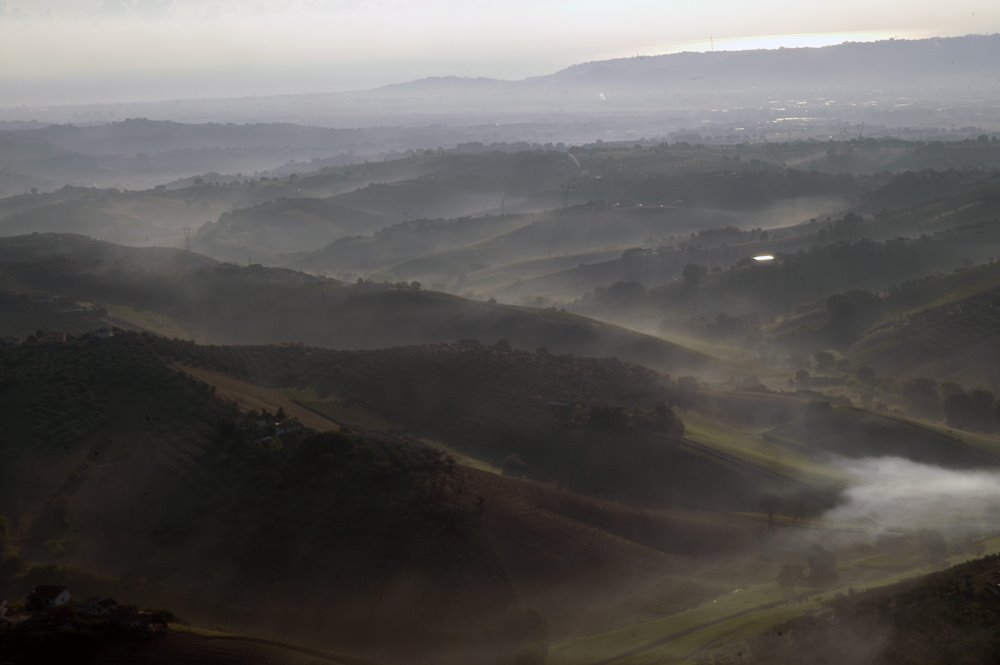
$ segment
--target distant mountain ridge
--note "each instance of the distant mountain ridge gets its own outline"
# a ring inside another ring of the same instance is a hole
[[[727,108],[760,108],[775,100],[803,100],[803,93],[837,93],[834,107],[822,109],[824,118],[836,110],[838,117],[861,111],[883,122],[893,118],[900,125],[926,119],[921,114],[901,116],[915,111],[907,105],[935,100],[964,105],[962,118],[954,121],[985,126],[996,119],[974,109],[975,102],[1000,98],[1000,79],[995,64],[1000,61],[1000,34],[907,40],[895,39],[872,42],[849,42],[831,46],[665,54],[579,63],[553,73],[514,81],[477,77],[437,76],[365,90],[252,97],[169,101],[24,109],[0,109],[0,122],[31,119],[60,122],[71,120],[75,111],[88,111],[91,117],[116,118],[142,116],[193,122],[288,122],[336,127],[405,127],[453,125],[490,127],[495,124],[564,122],[567,117],[584,117],[608,123],[610,114],[629,116],[652,112],[699,112],[725,104]],[[908,97],[914,98],[902,106],[890,104],[859,108],[850,104],[871,96]],[[563,128],[555,140],[578,142],[578,128]],[[926,113],[939,107],[925,104],[919,108]],[[943,97],[949,91],[960,95]]]
[[[975,79],[1000,87],[996,63],[1000,61],[1000,34],[910,40],[893,39],[870,42],[846,42],[832,46],[679,53],[600,60],[575,64],[554,73],[517,80],[439,76],[385,86],[351,95],[409,92],[443,93],[456,91],[506,93],[555,87],[560,88],[618,87],[637,84],[670,85],[693,89],[720,84],[749,88],[759,81],[805,84],[812,88],[823,85],[835,87],[879,81],[884,84],[899,84],[902,77],[932,77],[945,88],[962,87],[965,81]]]
[[[967,75],[984,77],[996,84],[1000,82],[996,67],[1000,54],[1000,34],[912,40],[893,39],[870,42],[847,42],[832,46],[708,52],[690,52],[589,62],[571,66],[552,75],[528,80],[585,83],[621,82],[629,78],[647,80],[652,75],[668,80],[672,77],[702,77],[746,83],[748,78],[800,78],[814,85],[825,79],[830,82],[836,79],[855,81],[904,75],[949,76],[958,68]]]

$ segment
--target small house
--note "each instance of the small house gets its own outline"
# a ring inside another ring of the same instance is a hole
[[[49,585],[39,585],[34,587],[32,592],[27,599],[27,606],[31,608],[42,609],[51,609],[61,607],[66,605],[71,601],[71,596],[67,588],[63,586]]]
[[[21,345],[21,340],[19,337],[9,336],[2,336],[0,339],[0,347],[15,347]]]

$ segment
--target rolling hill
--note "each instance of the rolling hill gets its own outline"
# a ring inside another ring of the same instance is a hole
[[[259,263],[275,264],[283,262],[283,256],[321,246],[343,237],[377,230],[389,224],[389,219],[340,204],[333,200],[301,199],[280,199],[248,208],[222,213],[217,222],[207,223],[199,229],[192,241],[192,247],[196,250],[222,260],[241,262],[252,256]]]
[[[149,606],[168,606],[196,623],[296,641],[385,662],[503,662],[519,650],[543,648],[549,638],[600,629],[671,608],[678,610],[717,591],[711,584],[681,583],[694,558],[729,556],[751,547],[767,524],[762,519],[584,493],[575,494],[548,483],[461,467],[434,449],[395,434],[341,430],[318,435],[273,412],[242,412],[208,385],[172,369],[177,357],[204,364],[215,358],[257,374],[303,370],[337,384],[338,398],[372,406],[365,380],[350,379],[365,367],[373,378],[383,371],[371,356],[286,347],[242,348],[203,347],[127,332],[111,338],[81,337],[62,344],[29,343],[0,351],[4,418],[15,424],[4,433],[0,503],[14,528],[14,555],[0,566],[4,587],[18,595],[55,578],[81,596],[113,592]],[[532,354],[513,354],[504,363],[520,370],[501,374],[505,408],[513,408],[536,375],[549,377],[548,391],[575,384],[579,399],[599,400],[610,391],[629,401],[658,390],[653,373],[602,361],[542,358],[556,374],[533,367]],[[483,371],[464,349],[454,356],[471,374]],[[440,355],[417,349],[408,353],[418,365]],[[497,359],[492,351],[471,351],[488,364]],[[385,359],[398,365],[408,355],[402,350]],[[676,459],[728,470],[719,462]],[[403,427],[413,418],[398,410]]]
[[[964,298],[956,297],[949,302],[929,306],[895,320],[891,319],[873,328],[850,346],[848,352],[860,362],[867,363],[885,372],[915,376],[930,376],[943,380],[955,380],[974,385],[995,386],[1000,378],[995,371],[1000,330],[1000,288],[994,287]]]
[[[321,249],[312,251],[288,265],[293,268],[322,274],[352,272],[366,274],[380,271],[419,257],[483,241],[529,223],[534,217],[523,215],[499,215],[451,220],[418,220],[396,224],[367,235],[342,238]]]
[[[122,247],[75,236],[39,234],[0,240],[0,269],[7,283],[23,292],[61,296],[102,304],[121,320],[156,328],[164,318],[170,329],[189,331],[185,336],[221,342],[262,343],[296,342],[341,348],[372,348],[422,343],[449,342],[471,338],[490,343],[502,338],[521,348],[547,347],[554,352],[599,356],[614,356],[660,368],[708,367],[714,362],[708,357],[658,339],[562,312],[488,304],[423,290],[410,285],[346,284],[291,271],[253,266],[243,268],[179,250]]]
[[[103,593],[126,595],[147,606],[175,606],[178,612],[210,625],[226,625],[362,648],[375,630],[381,644],[434,644],[443,632],[486,629],[512,600],[507,585],[476,536],[474,500],[462,488],[452,464],[441,453],[404,439],[340,433],[316,434],[276,415],[245,414],[214,396],[209,387],[171,369],[145,336],[126,335],[106,340],[81,339],[68,344],[28,344],[2,353],[6,418],[17,421],[4,435],[2,503],[16,530],[19,558],[3,567],[4,587],[19,595],[55,576],[82,596]]]

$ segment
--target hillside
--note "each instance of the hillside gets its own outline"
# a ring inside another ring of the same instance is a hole
[[[848,352],[859,360],[883,371],[914,376],[932,376],[942,380],[959,380],[964,383],[994,386],[999,378],[995,371],[1000,325],[1000,288],[983,285],[986,290],[964,297],[958,296],[941,304],[931,305],[895,320],[890,320],[873,328],[850,346]]]
[[[125,192],[115,189],[93,189],[66,187],[51,193],[32,194],[0,199],[0,235],[13,236],[38,232],[73,233],[90,236],[101,240],[134,246],[184,246],[186,227],[189,232],[218,217],[247,195],[249,189],[237,183],[224,186],[192,186],[187,188],[167,190],[162,187],[143,191]]]
[[[276,414],[242,413],[211,387],[170,368],[176,358],[255,360],[245,371],[307,371],[336,383],[339,399],[373,405],[363,377],[349,379],[370,366],[372,378],[383,371],[369,354],[347,354],[289,347],[243,348],[198,347],[135,333],[110,338],[82,337],[63,344],[30,343],[0,351],[4,380],[0,387],[5,420],[15,424],[3,436],[0,504],[13,527],[14,556],[4,553],[3,585],[16,598],[37,584],[55,580],[72,586],[76,595],[124,594],[147,606],[167,606],[195,622],[362,654],[384,662],[418,662],[447,643],[458,663],[473,653],[478,663],[546,641],[545,635],[576,635],[669,608],[678,610],[717,591],[709,584],[676,586],[695,558],[736,555],[753,544],[766,523],[755,518],[571,493],[550,484],[458,467],[444,455],[405,437],[368,431],[318,434]],[[505,363],[516,369],[498,390],[509,396],[501,408],[516,408],[532,376],[549,376],[550,388],[575,384],[579,400],[598,401],[611,390],[628,404],[660,390],[651,372],[606,362],[551,358],[545,364],[557,373],[532,368],[531,354],[517,354]],[[727,473],[725,465],[673,456],[679,464],[715,464],[716,473]],[[482,366],[461,355],[469,373],[482,372]],[[408,426],[414,419],[400,410],[398,424]],[[308,400],[302,403],[319,412],[325,404]],[[338,365],[348,373],[348,384],[336,374]],[[565,611],[569,598],[579,607]],[[642,586],[655,580],[655,592]]]
[[[788,422],[765,432],[764,438],[786,446],[798,446],[801,451],[819,458],[832,454],[853,458],[876,457],[896,457],[951,468],[980,468],[1000,466],[1000,457],[996,448],[984,448],[976,445],[975,440],[967,441],[959,434],[943,432],[895,417],[871,413],[852,407],[832,407],[828,404],[813,404]]]
[[[0,656],[13,665],[18,665],[41,662],[55,662],[69,659],[84,665],[166,665],[179,662],[197,665],[226,665],[237,662],[252,665],[266,665],[276,663],[283,665],[372,665],[369,662],[269,640],[200,629],[174,624],[164,633],[145,638],[74,635],[67,636],[41,631],[26,640],[0,640]]]
[[[315,395],[301,404],[342,422],[378,430],[401,430],[442,442],[455,450],[515,474],[558,483],[576,491],[642,498],[673,506],[704,510],[738,510],[741,506],[754,505],[768,492],[802,496],[803,508],[814,513],[830,507],[833,495],[795,481],[798,471],[790,466],[778,474],[743,456],[716,455],[701,442],[684,436],[684,426],[665,405],[683,401],[676,384],[642,367],[610,359],[597,360],[555,355],[543,350],[534,353],[468,343],[353,352],[337,352],[303,348],[243,347],[236,349],[174,345],[166,351],[179,362],[212,368],[240,379],[275,387],[294,388]],[[725,479],[723,491],[716,481]]]
[[[379,645],[433,643],[443,634],[484,631],[512,600],[505,582],[476,536],[475,502],[444,455],[411,441],[375,435],[316,434],[278,416],[245,415],[215,397],[209,387],[171,370],[145,336],[127,335],[106,340],[83,339],[64,345],[26,345],[2,352],[4,418],[13,424],[5,431],[1,505],[16,529],[19,558],[5,563],[3,584],[15,598],[54,576],[81,595],[124,592],[147,606],[170,606],[193,620],[356,649]],[[449,580],[467,580],[457,588],[441,584],[445,569]],[[351,613],[335,622],[322,618],[341,616],[338,607]],[[264,607],[253,599],[270,598]]]
[[[367,235],[342,238],[289,263],[289,267],[310,272],[339,274],[347,272],[368,273],[376,272],[419,257],[480,242],[530,223],[533,217],[524,215],[499,215],[449,220],[418,220],[396,224]]]
[[[195,622],[294,641],[381,662],[414,662],[415,653],[432,654],[446,642],[456,664],[497,654],[499,636],[517,635],[516,649],[538,650],[557,640],[556,663],[595,634],[624,635],[651,620],[649,630],[679,630],[712,607],[725,622],[748,606],[765,621],[792,613],[772,588],[775,562],[801,554],[826,533],[850,533],[857,526],[825,522],[842,478],[819,465],[823,452],[898,455],[962,467],[995,463],[961,441],[904,422],[845,408],[825,414],[790,396],[697,392],[635,365],[472,344],[365,351],[335,351],[296,346],[210,347],[133,333],[105,339],[81,338],[62,344],[31,343],[1,351],[5,381],[0,389],[8,421],[19,423],[4,435],[0,506],[14,506],[16,564],[4,568],[16,595],[55,576],[85,594],[131,589],[145,605],[168,606]],[[287,400],[346,430],[320,435],[279,418],[276,423],[222,401],[243,389],[216,382],[213,372],[262,387],[264,404]],[[846,580],[861,579],[872,556],[888,557],[884,574],[904,574],[915,566],[898,549],[919,551],[919,541],[907,538],[854,549],[851,539],[836,548]],[[446,444],[475,466],[457,466],[439,453],[397,433],[403,431]],[[211,387],[172,370],[179,362],[213,382]],[[660,404],[683,404],[682,423]],[[504,476],[484,469],[478,459],[504,466]],[[331,602],[348,604],[351,618],[329,609]],[[751,579],[745,599],[732,594]],[[252,599],[268,597],[266,612]],[[333,601],[322,589],[338,588]]]
[[[420,289],[418,285],[346,284],[290,271],[253,266],[242,268],[178,250],[122,247],[78,237],[41,234],[0,240],[0,270],[8,283],[24,292],[63,296],[104,305],[117,317],[136,326],[188,331],[184,336],[220,342],[263,343],[294,342],[340,348],[369,348],[475,339],[490,343],[503,338],[518,348],[546,347],[555,352],[597,356],[614,356],[660,368],[709,367],[712,359],[668,342],[565,313],[476,302]]]
[[[133,108],[117,117],[129,119],[90,125],[56,124],[18,131],[0,131],[0,169],[34,176],[57,187],[65,184],[125,188],[145,188],[200,173],[250,173],[271,169],[293,160],[306,160],[343,155],[342,163],[350,163],[349,153],[372,155],[394,148],[403,150],[421,146],[417,133],[404,128],[362,131],[268,122],[243,124],[207,122],[202,118],[186,123],[137,117],[137,108]]]
[[[900,236],[882,242],[866,239],[878,233],[882,216],[867,220],[853,213],[833,222],[812,223],[762,234],[720,229],[717,239],[707,232],[684,247],[629,251],[620,258],[537,278],[520,286],[524,290],[565,289],[604,282],[568,307],[574,312],[647,330],[661,329],[668,335],[694,315],[702,318],[701,326],[727,320],[775,321],[764,330],[776,344],[815,351],[828,346],[845,347],[880,321],[883,305],[887,318],[899,313],[890,295],[884,301],[877,294],[911,289],[909,284],[968,266],[995,260],[998,232],[988,211],[974,222],[911,238]],[[774,261],[754,262],[751,257],[763,253],[774,253]],[[831,314],[837,302],[843,304],[836,322]]]
[[[875,590],[839,597],[828,604],[824,612],[781,624],[758,636],[698,660],[703,665],[728,665],[732,663],[783,665],[801,662],[802,653],[810,653],[812,662],[875,665],[959,662],[971,665],[985,665],[1000,660],[1000,639],[996,630],[1000,615],[997,586],[1000,581],[1000,559],[996,555],[973,561],[924,577]]]
[[[316,169],[315,165],[303,164],[308,173],[288,173],[213,187],[239,191],[241,204],[257,204],[222,213],[217,222],[200,223],[193,247],[219,259],[243,261],[249,255],[266,264],[281,264],[289,253],[310,251],[349,236],[370,235],[389,225],[410,220],[466,216],[495,210],[528,211],[557,206],[559,189],[579,169],[563,152],[551,150],[510,150],[476,151],[453,150],[424,154],[397,155],[386,161]],[[324,261],[317,269],[327,272],[346,272],[335,262]]]
[[[222,260],[241,262],[252,256],[259,263],[281,263],[283,255],[310,250],[346,236],[375,231],[389,224],[389,219],[340,204],[333,200],[299,199],[280,199],[248,208],[222,213],[217,222],[207,223],[199,229],[192,242],[193,249]]]
[[[606,204],[596,203],[573,207],[539,215],[520,227],[481,242],[439,253],[430,254],[403,263],[385,271],[386,275],[406,276],[431,283],[443,281],[458,289],[466,279],[475,280],[477,272],[530,260],[569,254],[576,254],[611,248],[626,248],[641,244],[651,238],[661,238],[726,224],[736,220],[736,215],[722,211],[673,208],[622,208]],[[512,277],[517,274],[516,269],[509,269]]]

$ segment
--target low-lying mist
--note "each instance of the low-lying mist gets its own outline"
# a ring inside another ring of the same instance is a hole
[[[823,516],[829,520],[874,523],[883,528],[909,530],[930,528],[954,533],[1000,529],[1000,471],[947,469],[896,457],[881,457],[839,461],[835,463],[852,484],[842,493],[845,501]]]

